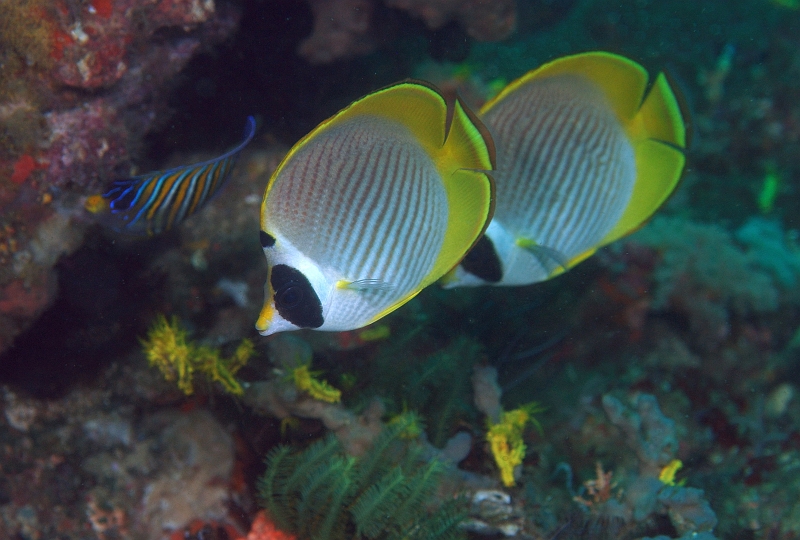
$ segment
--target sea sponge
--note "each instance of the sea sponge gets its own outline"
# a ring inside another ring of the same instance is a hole
[[[631,237],[633,241],[656,249],[661,254],[661,261],[654,274],[656,285],[653,307],[660,308],[674,302],[684,295],[691,295],[694,302],[705,297],[738,314],[772,311],[777,308],[779,301],[779,290],[771,272],[765,271],[760,263],[737,245],[732,234],[721,226],[714,224],[703,224],[676,217],[662,217],[654,219],[651,223]]]
[[[655,396],[648,394],[639,394],[633,401],[632,408],[625,407],[618,399],[606,393],[602,399],[602,404],[606,414],[611,422],[622,430],[626,437],[626,441],[630,448],[635,451],[643,470],[651,476],[658,477],[662,469],[673,462],[678,449],[678,441],[675,422],[662,413]]]
[[[704,224],[677,217],[663,217],[655,219],[643,229],[632,236],[625,250],[637,243],[658,251],[659,259],[652,276],[654,283],[650,308],[659,311],[679,315],[687,320],[693,339],[692,346],[708,352],[715,351],[729,338],[739,320],[774,312],[798,296],[797,287],[791,285],[800,279],[800,261],[797,248],[792,246],[778,225],[761,219],[748,221],[736,234],[717,224]]]

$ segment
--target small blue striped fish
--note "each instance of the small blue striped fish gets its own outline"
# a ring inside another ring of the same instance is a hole
[[[686,129],[674,90],[662,72],[655,80],[645,98],[649,74],[640,65],[624,57],[604,52],[592,52],[556,59],[513,82],[482,108],[480,116],[493,136],[497,151],[497,170],[493,172],[497,186],[496,211],[486,233],[457,269],[442,280],[446,287],[483,285],[524,285],[542,281],[567,270],[593,254],[599,248],[637,229],[654,213],[676,187],[685,163]]]
[[[313,130],[291,150],[271,177],[262,203],[260,240],[269,266],[264,305],[255,327],[264,335],[301,328],[338,331],[358,329],[391,312],[457,265],[485,229],[493,209],[493,183],[487,172],[493,168],[493,146],[481,123],[457,100],[451,107],[434,87],[408,81],[375,92],[354,103]]]
[[[85,206],[89,211],[99,214],[100,219],[120,231],[137,234],[155,235],[170,229],[196,212],[222,188],[232,171],[241,152],[254,136],[256,127],[255,118],[248,117],[243,141],[236,147],[217,158],[199,163],[151,173],[113,182],[108,191],[99,196],[90,197]]]

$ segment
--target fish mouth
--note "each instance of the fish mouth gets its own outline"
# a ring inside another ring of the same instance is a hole
[[[275,314],[275,309],[270,301],[266,301],[263,306],[255,325],[255,327],[262,336],[270,335],[268,331]]]

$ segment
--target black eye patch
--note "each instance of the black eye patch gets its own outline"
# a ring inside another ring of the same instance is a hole
[[[259,233],[260,241],[262,248],[270,247],[274,245],[276,240],[274,237],[265,232],[262,229]]]
[[[321,302],[306,276],[296,269],[285,265],[275,265],[271,271],[270,281],[274,295],[275,306],[279,314],[286,320],[302,328],[317,328],[323,325],[322,309]]]
[[[476,243],[463,259],[461,265],[464,270],[489,283],[498,283],[502,278],[502,266],[493,244],[489,238],[484,234]]]

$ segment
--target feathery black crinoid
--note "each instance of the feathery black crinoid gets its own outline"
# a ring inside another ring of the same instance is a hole
[[[413,420],[401,417],[383,430],[366,456],[358,458],[345,455],[338,441],[332,435],[301,452],[293,452],[290,447],[280,446],[272,450],[266,459],[267,469],[259,484],[262,503],[276,523],[285,530],[305,539],[316,540],[353,539],[407,540],[447,540],[464,537],[458,526],[466,514],[466,505],[459,499],[450,500],[433,509],[434,495],[445,467],[439,460],[424,459],[423,448],[415,441],[404,440],[401,436]]]

